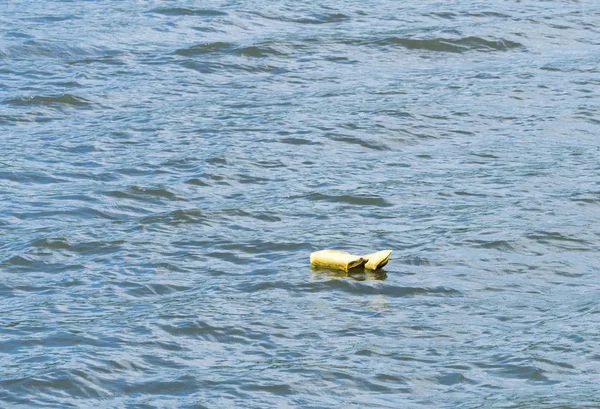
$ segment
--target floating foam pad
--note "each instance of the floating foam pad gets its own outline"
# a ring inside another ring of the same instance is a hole
[[[366,260],[365,267],[366,268],[371,270],[375,270],[379,269],[383,267],[388,263],[392,250],[385,250],[381,251],[362,256],[362,258]]]
[[[368,269],[373,270],[380,269],[388,263],[392,250],[385,250],[373,253],[363,256],[359,256],[353,255],[347,252],[335,250],[321,250],[310,254],[310,261],[313,266],[316,267],[348,271],[353,268],[363,266]]]
[[[362,257],[353,255],[347,252],[335,250],[321,250],[310,254],[310,263],[315,267],[343,270],[348,271],[353,268],[363,266],[366,261]]]

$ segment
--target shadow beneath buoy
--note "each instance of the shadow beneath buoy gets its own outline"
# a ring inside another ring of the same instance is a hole
[[[314,278],[333,278],[337,279],[348,278],[358,281],[365,281],[372,280],[383,281],[387,279],[387,275],[385,270],[371,270],[361,267],[353,268],[347,272],[338,270],[319,268],[312,267],[310,271],[314,273]]]

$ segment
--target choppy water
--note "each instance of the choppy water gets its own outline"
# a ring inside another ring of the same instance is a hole
[[[0,398],[1,407],[204,408],[252,407],[463,408],[600,408],[600,139],[600,4],[596,1],[460,1],[456,2],[338,1],[42,1],[4,0],[0,6]],[[310,271],[308,253],[326,247],[362,253],[387,247],[395,251],[384,272],[350,275]]]

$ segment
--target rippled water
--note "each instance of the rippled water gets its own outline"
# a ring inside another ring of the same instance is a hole
[[[494,408],[600,408],[600,267],[600,4],[596,1],[460,1],[456,2],[338,1],[44,1],[5,0],[0,7],[0,401],[2,407],[211,408],[249,407]],[[308,253],[326,247],[363,253],[386,248],[395,250],[384,272],[343,274],[309,269]]]

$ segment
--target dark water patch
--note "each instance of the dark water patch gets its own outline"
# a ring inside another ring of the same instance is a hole
[[[192,56],[201,55],[218,52],[226,52],[230,50],[235,49],[235,45],[231,43],[219,42],[214,42],[210,43],[198,44],[188,48],[177,49],[175,52],[177,55],[186,56]]]
[[[523,365],[505,364],[501,368],[494,371],[490,371],[493,375],[506,378],[519,379],[526,380],[527,382],[548,384],[549,385],[560,383],[559,381],[553,381],[546,376],[544,371],[536,367]]]
[[[206,256],[217,260],[222,261],[236,265],[245,267],[250,265],[250,260],[246,257],[244,257],[239,254],[232,252],[228,252],[214,251],[205,254]],[[243,272],[238,272],[239,274]]]
[[[377,285],[373,285],[364,283],[359,280],[352,281],[348,280],[331,279],[305,284],[301,284],[294,287],[294,292],[316,292],[329,291],[346,293],[356,295],[385,295],[391,297],[407,297],[424,296],[445,297],[443,296],[453,297],[462,296],[461,292],[451,288],[445,287],[409,287],[383,284]],[[379,281],[373,281],[375,284]]]
[[[590,244],[585,240],[576,238],[569,235],[563,234],[559,232],[545,231],[539,231],[535,233],[527,235],[526,237],[532,240],[534,240],[540,243],[562,242],[566,243],[583,244]]]
[[[588,192],[582,193],[578,193],[571,196],[570,200],[577,203],[586,204],[600,204],[600,191],[590,191]]]
[[[433,12],[425,14],[428,16],[438,17],[444,19],[454,19],[459,16],[457,13],[449,12]]]
[[[364,138],[353,137],[351,136],[346,135],[342,136],[330,136],[331,139],[340,142],[357,145],[374,150],[381,151],[385,151],[390,149],[385,144],[372,142]]]
[[[201,381],[190,375],[185,375],[178,377],[172,377],[175,379],[165,378],[157,375],[123,387],[123,393],[127,395],[136,394],[143,396],[145,401],[149,397],[165,395],[177,398],[193,395],[196,390],[196,386]],[[195,402],[187,407],[203,409],[208,407]],[[163,366],[169,368],[176,366],[175,363],[169,362],[169,364]],[[148,357],[148,361],[158,361],[159,359],[155,357]],[[202,384],[208,385],[212,386],[210,382],[202,380]],[[149,409],[156,406],[153,404],[148,404]],[[140,406],[140,409],[144,409],[144,406]],[[153,366],[157,366],[155,362]]]
[[[322,201],[347,205],[360,206],[387,207],[394,206],[383,198],[374,196],[341,195],[330,195],[319,193],[307,194],[309,195],[291,197],[294,198],[302,198],[309,201]]]
[[[66,63],[69,65],[78,65],[95,64],[99,64],[113,66],[125,66],[128,64],[117,56],[110,55],[108,56],[103,56],[91,58],[86,58],[73,60]]]
[[[147,284],[135,283],[130,283],[123,286],[125,288],[130,287],[125,292],[130,296],[136,298],[157,297],[185,292],[190,290],[190,287],[172,284],[151,283]]]
[[[69,370],[61,369],[48,374],[32,377],[19,377],[5,380],[0,384],[13,390],[18,391],[23,394],[30,394],[43,397],[42,402],[47,401],[50,396],[56,397],[66,394],[74,398],[98,399],[110,397],[111,393],[94,384],[99,380],[97,378],[82,370]],[[65,404],[65,407],[75,407],[75,405]],[[32,401],[27,401],[28,405]],[[51,402],[56,400],[50,399]]]
[[[485,17],[502,18],[502,19],[506,18],[510,18],[512,17],[508,14],[497,12],[489,11],[485,11],[487,12],[471,12],[465,13],[465,16],[470,17]]]
[[[38,60],[41,58],[46,58],[52,60],[65,60],[70,61],[88,58],[97,58],[103,56],[107,56],[120,54],[120,51],[111,48],[99,46],[82,44],[78,39],[75,41],[57,41],[34,39],[30,39],[16,45],[13,45],[7,49],[8,58],[16,60]]]
[[[26,257],[18,255],[16,255],[0,261],[0,266],[6,267],[11,266],[30,266],[34,264],[34,261]]]
[[[87,107],[92,105],[90,101],[82,97],[71,94],[61,94],[63,95],[49,96],[38,96],[22,97],[6,99],[2,102],[5,104],[19,106],[59,106],[63,105],[79,107]]]
[[[322,145],[322,143],[309,140],[310,139],[301,138],[289,137],[287,138],[281,138],[277,140],[280,144],[281,143],[292,145]]]
[[[308,250],[310,246],[306,243],[290,242],[281,242],[259,241],[247,244],[239,243],[229,243],[217,246],[220,248],[234,252],[240,251],[249,254],[260,255],[264,255],[265,257],[269,257],[275,253],[291,253],[296,252],[302,249]]]
[[[33,118],[29,118],[25,116],[17,115],[4,115],[0,114],[0,124],[7,125],[16,126],[20,124],[18,123],[36,122],[37,121]],[[37,122],[46,122],[50,119],[45,118],[40,121],[38,120]]]
[[[210,186],[208,183],[198,178],[192,178],[188,180],[185,183],[197,186],[201,186],[205,187]]]
[[[452,193],[454,194],[452,195],[461,196],[479,197],[482,198],[487,197],[490,195],[484,194],[475,193],[464,191],[456,191]]]
[[[350,18],[348,15],[341,13],[313,13],[308,16],[304,17],[288,17],[281,15],[276,15],[264,13],[256,12],[254,14],[259,16],[265,19],[301,24],[315,25],[336,23],[343,22],[350,20]]]
[[[125,241],[121,240],[107,241],[71,242],[64,238],[46,238],[44,239],[37,240],[30,244],[32,246],[40,249],[51,250],[67,250],[74,253],[83,254],[109,254],[122,250],[122,245],[126,243]]]
[[[49,16],[44,16],[27,18],[23,19],[23,21],[27,21],[41,23],[54,23],[72,20],[80,19],[80,17],[73,15],[56,16],[52,16],[48,15]]]
[[[357,60],[348,58],[348,57],[333,56],[331,57],[325,57],[325,60],[328,61],[339,64],[344,64],[353,65],[359,63],[359,61]]]
[[[268,65],[259,65],[235,64],[221,63],[205,61],[181,61],[181,66],[188,69],[196,71],[203,74],[230,73],[237,72],[243,72],[251,74],[257,74],[274,73],[277,69],[277,67]]]
[[[416,256],[412,258],[405,258],[401,260],[400,261],[404,263],[404,264],[418,266],[428,266],[432,265],[432,262],[428,259],[423,258],[418,256]]]
[[[416,50],[442,52],[459,53],[474,51],[485,52],[506,51],[523,47],[520,43],[502,39],[496,40],[489,40],[474,36],[455,39],[449,38],[418,39],[399,37],[390,37],[375,41],[374,44],[381,46],[400,46],[412,50]]]
[[[257,57],[259,58],[271,56],[282,56],[286,54],[273,48],[266,46],[249,46],[247,47],[239,47],[231,51],[231,53],[242,56],[249,57]]]
[[[265,210],[267,211],[253,211],[238,209],[231,208],[229,209],[224,209],[214,213],[214,217],[224,218],[230,220],[235,220],[239,218],[251,218],[262,221],[271,222],[278,222],[282,220],[281,217],[277,216],[276,212]]]
[[[213,157],[211,157],[206,160],[206,163],[213,165],[219,166],[223,166],[227,165],[227,161],[225,157],[215,156]]]
[[[232,43],[220,42],[219,42],[197,44],[187,48],[178,49],[174,52],[178,55],[190,57],[216,53],[248,57],[254,57],[259,58],[271,56],[279,56],[286,55],[285,53],[269,46],[262,45],[250,46],[240,46]]]
[[[147,13],[152,14],[157,14],[169,16],[204,16],[208,17],[221,16],[225,16],[229,14],[227,12],[211,9],[199,9],[195,8],[175,7],[160,7],[149,10]]]
[[[146,216],[139,219],[139,224],[165,225],[176,226],[182,224],[203,224],[208,225],[211,219],[200,209],[181,209],[159,214],[155,214],[150,216]]]
[[[292,20],[292,22],[303,24],[325,24],[342,22],[350,20],[349,16],[342,13],[322,13],[318,14],[313,14],[307,18],[301,18]]]
[[[272,394],[276,395],[287,396],[293,395],[298,393],[289,385],[285,384],[270,384],[264,385],[248,385],[241,388],[251,392],[260,392]]]
[[[449,386],[460,384],[475,384],[475,382],[460,373],[454,372],[452,373],[448,373],[441,375],[437,377],[437,382],[442,385]]]
[[[286,167],[285,163],[280,160],[259,160],[255,162],[254,161],[253,165],[260,168],[264,168],[271,169],[275,168]]]
[[[119,190],[103,192],[107,196],[119,199],[127,199],[139,201],[158,202],[163,200],[176,201],[183,201],[183,198],[163,187],[149,188],[137,186],[131,186],[124,190]]]
[[[486,241],[480,240],[474,240],[473,243],[477,246],[481,248],[488,249],[494,249],[506,252],[511,252],[515,251],[515,247],[507,241],[501,240]]]
[[[57,249],[67,249],[72,248],[67,239],[58,237],[59,238],[48,238],[36,240],[30,244],[35,247],[39,247],[52,250]]]
[[[94,173],[68,172],[61,172],[56,174],[56,176],[59,176],[71,181],[79,179],[82,180],[86,180],[101,181],[106,182],[115,181],[121,179],[118,175],[113,173],[107,172],[98,174]],[[76,151],[80,149],[85,151],[85,147],[75,147],[72,149],[65,149],[68,150],[72,150]],[[88,197],[86,201],[93,201]],[[57,197],[56,200],[61,199]]]
[[[186,320],[173,325],[161,325],[161,329],[172,335],[177,336],[197,337],[211,342],[236,343],[248,343],[253,340],[267,340],[268,336],[261,332],[242,327],[222,326],[212,325],[206,322],[198,320]]]
[[[56,178],[44,172],[26,171],[18,171],[14,172],[0,171],[0,180],[6,180],[14,182],[29,184],[55,184],[68,182],[68,179],[62,179]]]
[[[492,154],[484,153],[471,153],[470,155],[486,159],[499,159],[501,158],[497,156]]]
[[[270,179],[246,174],[239,174],[237,175],[238,181],[239,183],[244,184],[261,184],[263,185],[268,183]]]

